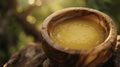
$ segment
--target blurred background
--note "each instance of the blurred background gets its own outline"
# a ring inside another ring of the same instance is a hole
[[[120,7],[119,9],[120,4],[120,0],[0,0],[0,67],[2,67],[3,64],[15,53],[24,47],[27,43],[32,42],[36,42],[40,40],[39,35],[41,27],[41,24],[46,17],[52,13],[58,10],[69,7],[87,7],[99,10],[109,15],[114,21],[118,30],[118,34],[120,34]]]

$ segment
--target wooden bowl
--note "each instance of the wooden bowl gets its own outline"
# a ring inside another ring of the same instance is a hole
[[[74,7],[72,8],[68,8],[58,11],[47,17],[43,23],[41,31],[42,36],[43,40],[42,42],[43,50],[44,50],[46,54],[49,59],[50,62],[49,67],[99,67],[103,65],[101,64],[103,64],[111,57],[113,52],[114,52],[116,44],[117,36],[117,34],[115,26],[111,18],[105,14],[99,11],[93,9],[81,7]],[[55,23],[57,22],[55,21],[58,21],[66,19],[70,19],[72,17],[85,17],[85,16],[89,19],[90,19],[94,21],[104,28],[107,34],[107,36],[104,42],[95,47],[94,47],[90,49],[83,50],[82,48],[82,50],[68,49],[65,48],[60,46],[53,41],[50,36],[50,31]]]

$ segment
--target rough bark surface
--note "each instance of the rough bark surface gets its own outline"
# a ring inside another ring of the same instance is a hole
[[[3,66],[6,67],[43,67],[42,64],[43,66],[42,62],[43,63],[46,58],[46,57],[41,47],[41,43],[31,43],[29,44],[24,48],[20,51],[11,57],[9,61]]]

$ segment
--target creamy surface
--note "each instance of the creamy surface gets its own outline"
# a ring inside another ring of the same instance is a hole
[[[96,23],[94,23],[94,22],[79,18],[72,18],[74,19],[65,20],[60,22],[56,24],[50,33],[51,38],[59,45],[63,47],[63,48],[78,49],[78,50],[81,49],[88,49],[96,46],[103,42],[105,39],[105,32],[103,28]]]

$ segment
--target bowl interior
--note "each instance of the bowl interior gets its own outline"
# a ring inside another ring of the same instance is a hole
[[[60,23],[59,22],[64,20],[73,18],[78,17],[84,18],[84,19],[93,21],[99,24],[105,31],[106,36],[105,39],[106,37],[105,41],[107,39],[110,32],[110,26],[109,22],[104,15],[105,15],[105,14],[96,10],[84,9],[65,9],[54,13],[47,18],[44,22],[46,22],[42,25],[45,27],[46,27],[46,31],[45,31],[48,36],[49,37],[45,37],[48,38],[48,43],[52,46],[54,46],[54,48],[58,49],[56,48],[60,49],[58,48],[62,49],[60,50],[65,49],[63,47],[59,47],[51,38],[50,36],[50,32],[56,23]],[[55,46],[57,46],[57,48],[56,47]]]

